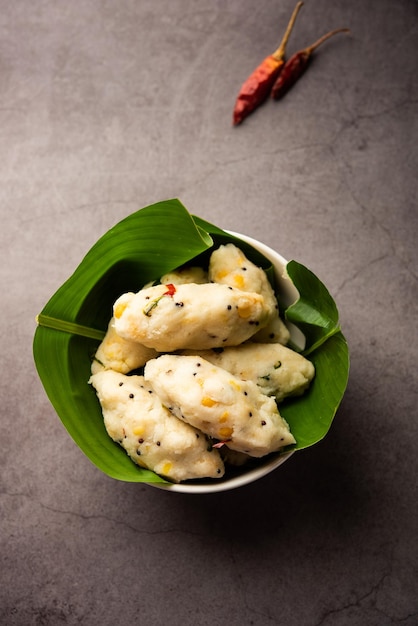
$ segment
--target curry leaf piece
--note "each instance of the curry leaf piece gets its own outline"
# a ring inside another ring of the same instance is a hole
[[[112,314],[112,304],[123,291],[138,291],[143,285],[195,257],[214,244],[210,235],[195,223],[179,200],[169,200],[141,209],[124,219],[102,236],[86,255],[73,274],[50,299],[38,317],[39,324],[35,332],[33,347],[35,364],[46,393],[66,429],[80,448],[93,463],[108,475],[121,480],[136,482],[166,482],[153,472],[137,467],[117,444],[113,443],[105,431],[101,409],[93,389],[87,384],[90,374],[91,360]]]
[[[317,443],[327,434],[337,410],[342,400],[347,385],[349,372],[349,353],[347,343],[342,333],[340,331],[327,338],[309,357],[315,366],[315,377],[308,392],[302,396],[287,401],[280,405],[280,412],[289,424],[291,430],[297,442],[295,449],[302,449]]]
[[[298,326],[305,335],[306,339],[305,355],[312,352],[331,336],[340,330],[339,323],[339,314],[335,303],[327,288],[311,271],[301,264],[295,261],[290,261],[286,266],[287,273],[299,293],[299,299],[285,310],[286,319]]]

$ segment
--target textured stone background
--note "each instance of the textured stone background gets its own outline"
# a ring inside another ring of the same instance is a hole
[[[298,626],[412,626],[418,623],[417,372],[417,170],[418,71],[417,4],[415,0],[307,0],[289,45],[290,54],[333,27],[350,26],[352,35],[340,35],[319,50],[306,76],[281,103],[268,102],[239,128],[231,127],[232,106],[242,81],[261,59],[274,50],[293,7],[292,0],[106,0],[0,0],[0,76],[1,336],[0,623],[5,626],[127,624]],[[310,267],[327,285],[337,302],[352,358],[349,388],[329,435],[321,444],[298,454],[277,471],[256,484],[232,492],[204,497],[166,493],[151,487],[116,482],[94,468],[68,436],[47,399],[33,365],[32,350],[35,316],[99,236],[127,214],[149,203],[178,196],[190,211],[225,228],[249,234]]]

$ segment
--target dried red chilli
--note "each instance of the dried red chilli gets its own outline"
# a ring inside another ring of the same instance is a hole
[[[249,76],[243,84],[236,100],[233,113],[233,124],[238,125],[251,113],[267,99],[273,85],[284,65],[284,60],[287,43],[293,28],[298,13],[304,2],[298,2],[293,12],[280,45],[274,53],[266,57]]]
[[[338,28],[327,33],[320,38],[312,45],[293,54],[285,63],[280,74],[275,81],[271,91],[271,97],[277,100],[285,95],[287,92],[296,82],[300,78],[307,68],[311,59],[312,53],[324,42],[331,37],[338,33],[349,32],[348,28]]]

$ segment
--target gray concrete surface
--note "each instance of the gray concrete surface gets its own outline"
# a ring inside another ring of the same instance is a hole
[[[0,1],[0,68],[1,334],[1,480],[0,623],[5,626],[54,625],[155,625],[412,626],[418,623],[417,380],[417,122],[418,118],[417,3],[412,0],[306,0],[289,45],[290,54],[336,26],[349,26],[352,36],[340,35],[319,50],[306,76],[280,104],[268,102],[239,128],[231,127],[232,107],[240,85],[256,64],[275,48],[294,4],[291,0],[230,0],[6,1]],[[225,228],[251,235],[310,267],[327,285],[336,300],[351,351],[351,375],[347,393],[329,434],[321,444],[295,455],[286,465],[256,484],[235,491],[204,497],[167,493],[150,487],[113,481],[93,467],[68,436],[47,399],[32,363],[32,343],[36,315],[100,235],[129,213],[150,203],[172,197],[179,197],[190,211]]]

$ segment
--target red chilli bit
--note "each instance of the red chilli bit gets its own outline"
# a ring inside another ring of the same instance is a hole
[[[167,291],[162,295],[166,295],[172,297],[173,297],[176,291],[176,288],[174,284],[169,283],[169,284],[166,285],[167,289]]]
[[[243,84],[237,97],[233,113],[233,125],[238,125],[251,113],[267,99],[274,83],[283,68],[286,48],[288,40],[292,31],[298,13],[304,2],[298,2],[293,12],[279,48],[272,54],[266,57],[261,63],[250,75]]]
[[[293,54],[285,63],[280,74],[275,81],[271,91],[271,97],[276,100],[284,96],[287,92],[297,81],[302,75],[308,67],[312,54],[321,44],[331,37],[338,33],[347,32],[351,32],[346,28],[340,28],[331,31],[325,34],[312,45]]]

